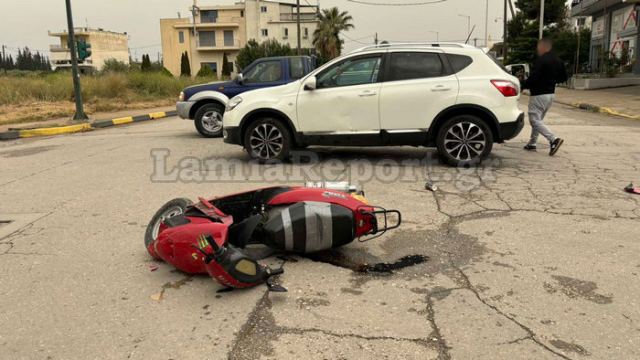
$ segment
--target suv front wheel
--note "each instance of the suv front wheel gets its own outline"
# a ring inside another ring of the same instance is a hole
[[[210,138],[219,137],[222,135],[223,127],[223,123],[222,121],[225,108],[218,104],[205,104],[196,111],[194,119],[195,126],[198,132],[204,137]]]
[[[448,164],[460,167],[471,165],[477,165],[490,154],[493,146],[493,135],[490,129],[484,121],[476,116],[468,115],[460,115],[452,118],[446,121],[439,130],[436,141],[438,152]]]
[[[271,118],[261,118],[249,125],[244,135],[244,146],[246,150],[252,158],[264,163],[275,160],[282,161],[288,158],[290,149],[292,144],[291,136],[288,130],[281,121]]]

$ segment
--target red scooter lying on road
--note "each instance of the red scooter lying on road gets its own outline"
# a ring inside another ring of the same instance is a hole
[[[306,254],[341,247],[356,240],[367,241],[401,225],[401,212],[369,205],[362,195],[329,189],[285,186],[265,188],[209,200],[201,198],[195,205],[189,199],[174,199],[163,206],[154,216],[148,226],[145,235],[145,245],[151,256],[169,263],[185,273],[194,274],[208,274],[227,288],[249,288],[264,283],[273,291],[286,291],[283,287],[273,284],[270,278],[283,273],[282,268],[274,269],[260,263],[243,249],[250,245],[264,245],[277,251],[300,254]],[[391,214],[397,219],[390,225]]]

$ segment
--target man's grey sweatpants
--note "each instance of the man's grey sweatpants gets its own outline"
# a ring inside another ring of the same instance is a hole
[[[548,111],[552,106],[554,98],[554,94],[544,94],[546,95],[531,96],[530,99],[528,112],[529,116],[529,120],[532,127],[531,137],[529,143],[531,145],[536,145],[539,135],[543,136],[551,143],[557,138],[544,123],[544,119]]]

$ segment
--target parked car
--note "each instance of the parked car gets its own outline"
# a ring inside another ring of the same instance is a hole
[[[262,58],[255,61],[243,70],[233,81],[223,82],[216,82],[188,87],[181,92],[177,106],[178,116],[184,119],[194,120],[196,129],[204,137],[219,137],[222,133],[222,120],[226,105],[229,99],[239,94],[252,90],[282,85],[300,79],[315,69],[315,60],[307,56],[293,56],[291,57],[280,57]]]
[[[507,73],[482,50],[465,44],[387,44],[364,48],[330,62],[300,80],[281,87],[259,90],[237,96],[229,101],[224,118],[224,142],[243,146],[251,157],[264,162],[274,159],[282,160],[287,158],[291,149],[310,145],[349,146],[390,146],[403,145],[436,147],[446,162],[458,166],[478,163],[490,154],[494,142],[503,142],[518,136],[524,125],[524,115],[518,108],[520,89],[518,79]]]
[[[529,78],[530,74],[530,68],[529,64],[513,64],[505,66],[507,72],[516,77],[521,81],[523,81],[528,78]]]

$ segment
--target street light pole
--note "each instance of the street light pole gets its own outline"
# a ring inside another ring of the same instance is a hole
[[[485,25],[484,42],[484,46],[487,47],[488,47],[488,29],[489,9],[489,0],[484,0],[486,1],[485,18]]]
[[[540,22],[539,31],[539,39],[542,39],[543,37],[544,22],[545,4],[545,0],[541,0],[540,15],[539,24]]]
[[[298,55],[302,55],[301,44],[301,29],[300,10],[300,0],[297,0],[296,5],[297,3],[297,21],[296,19],[297,25],[297,53]]]
[[[507,58],[508,52],[508,1],[510,4],[510,0],[504,0],[504,6],[503,27],[503,64],[506,65]]]
[[[76,109],[73,119],[76,120],[89,120],[83,109],[83,104],[81,92],[81,87],[78,66],[78,59],[75,38],[71,5],[70,0],[65,0],[66,2],[67,19],[68,29],[68,45],[71,57],[72,72],[74,88],[74,93]]]

